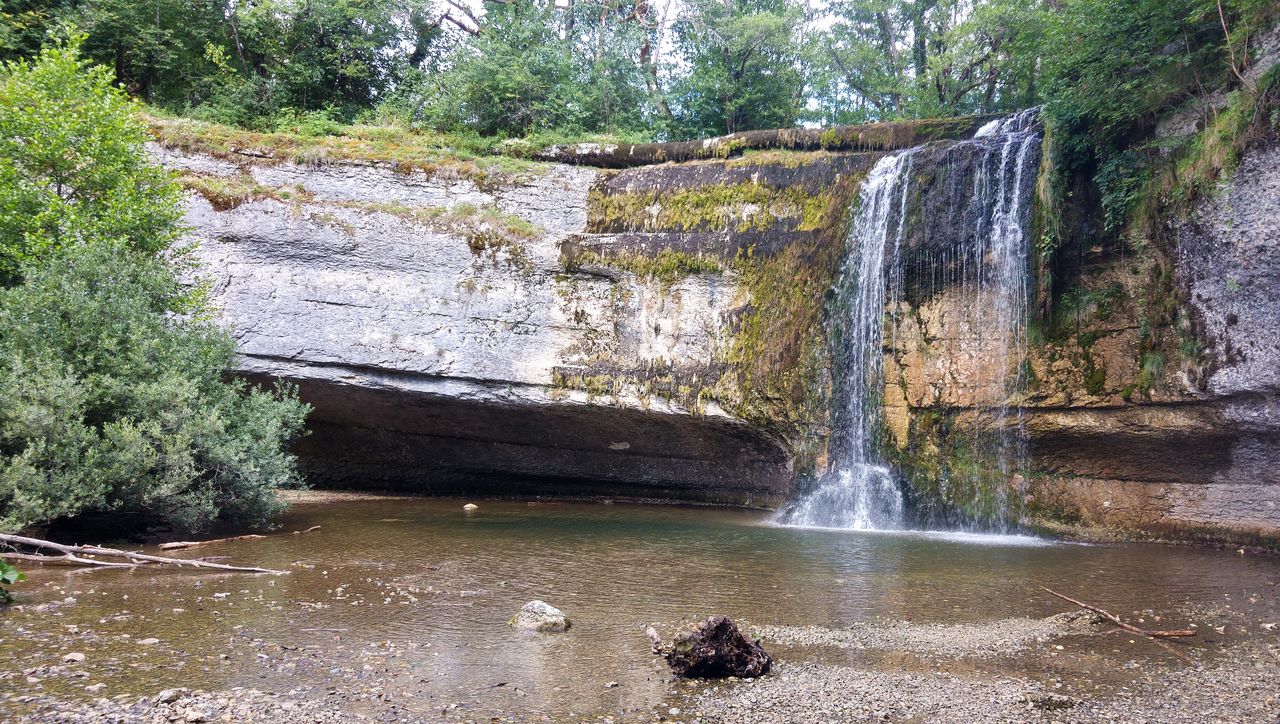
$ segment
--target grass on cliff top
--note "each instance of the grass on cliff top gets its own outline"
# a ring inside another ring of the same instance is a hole
[[[464,235],[475,251],[517,243],[542,237],[543,229],[519,217],[492,207],[479,207],[469,203],[460,203],[451,207],[431,206],[413,206],[392,202],[366,202],[325,200],[325,204],[366,212],[386,213],[437,231]],[[210,202],[217,211],[226,211],[252,201],[267,199],[290,204],[315,203],[315,196],[300,186],[270,186],[258,183],[248,172],[232,176],[221,176],[187,172],[178,176],[177,181],[184,189],[196,192]]]
[[[404,173],[419,171],[432,175],[470,179],[478,183],[498,182],[511,177],[539,172],[546,165],[519,157],[533,152],[518,144],[500,144],[484,139],[420,132],[396,126],[355,125],[342,127],[340,135],[305,135],[298,133],[261,133],[208,122],[150,114],[146,118],[155,139],[163,147],[240,161],[253,160],[266,163],[287,161],[309,165],[357,161],[385,163]]]
[[[570,136],[557,132],[544,132],[522,139],[505,139],[468,134],[449,134],[413,128],[394,123],[339,125],[317,132],[305,125],[278,128],[275,132],[261,132],[171,115],[160,109],[148,108],[144,117],[156,141],[165,147],[241,161],[254,159],[264,162],[290,161],[301,164],[319,165],[327,163],[358,161],[387,163],[406,173],[419,170],[432,174],[446,174],[482,182],[539,172],[549,164],[530,160],[532,156],[554,145],[574,143],[637,143],[649,140],[609,135]]]

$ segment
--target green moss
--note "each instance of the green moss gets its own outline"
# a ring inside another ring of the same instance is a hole
[[[914,410],[910,416],[906,444],[900,448],[888,441],[882,446],[895,467],[905,475],[912,495],[924,515],[938,521],[1002,521],[1006,513],[1015,520],[1020,516],[1021,498],[1010,493],[1012,471],[1003,470],[997,452],[1001,447],[998,437],[992,433],[974,429],[973,424],[962,424],[957,410],[938,407]]]
[[[568,269],[575,269],[590,265],[598,265],[630,272],[642,278],[659,280],[664,286],[669,286],[689,276],[699,274],[718,274],[724,272],[724,265],[718,260],[709,256],[691,254],[673,249],[663,249],[657,255],[649,256],[633,252],[612,252],[604,253],[594,250],[586,250],[578,252],[565,262]]]
[[[474,252],[496,248],[539,238],[544,234],[544,230],[522,218],[492,207],[478,207],[473,204],[461,203],[451,207],[421,206],[411,206],[393,202],[375,202],[337,201],[332,204],[363,211],[390,214],[433,230],[465,236]]]
[[[1106,372],[1105,368],[1097,366],[1091,358],[1087,358],[1083,376],[1083,386],[1085,391],[1089,394],[1095,396],[1101,396],[1105,393]]]
[[[768,230],[785,221],[790,221],[796,231],[818,230],[824,223],[829,204],[823,196],[810,194],[800,187],[776,188],[748,182],[744,183],[636,193],[609,193],[596,189],[589,193],[588,231],[595,233],[720,230],[728,228],[739,232]]]
[[[283,202],[298,203],[311,201],[314,196],[300,187],[273,187],[260,184],[247,173],[241,173],[234,176],[221,176],[186,172],[177,177],[178,183],[185,189],[196,192],[207,200],[218,211],[227,211],[254,200],[269,199]]]

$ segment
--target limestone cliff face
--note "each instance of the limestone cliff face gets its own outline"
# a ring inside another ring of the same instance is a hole
[[[560,245],[586,228],[589,191],[600,175],[593,169],[549,165],[484,188],[471,179],[399,173],[388,165],[349,163],[312,167],[247,158],[226,160],[155,148],[162,163],[183,172],[190,187],[186,220],[215,305],[238,340],[241,373],[264,379],[278,377],[295,383],[315,411],[299,451],[304,471],[318,484],[450,492],[594,494],[760,505],[778,504],[791,482],[791,454],[778,438],[727,413],[713,400],[689,400],[661,384],[695,377],[714,364],[727,341],[729,322],[745,301],[733,274],[703,273],[662,281],[623,271],[566,269]],[[652,385],[617,385],[591,371],[602,362],[651,373]]]
[[[490,179],[357,162],[305,165],[244,155],[153,149],[163,163],[185,174],[192,241],[217,309],[238,340],[242,374],[292,381],[316,408],[299,451],[304,471],[318,484],[450,493],[589,495],[777,506],[806,478],[824,471],[828,450],[832,285],[849,250],[845,229],[860,183],[884,152],[895,150],[890,133],[874,150],[765,151],[722,157],[641,166],[609,156],[617,170],[553,164]],[[912,181],[919,194],[902,241],[906,274],[900,303],[885,312],[885,446],[924,510],[941,485],[991,475],[983,441],[1003,425],[1025,432],[1027,466],[1005,484],[1025,520],[1089,525],[1176,536],[1276,541],[1280,534],[1280,314],[1280,152],[1274,144],[1254,146],[1218,192],[1168,223],[1173,244],[1163,261],[1120,246],[1079,244],[1077,264],[1053,292],[1052,313],[1034,322],[1021,359],[997,356],[983,312],[995,303],[988,290],[949,284],[958,263],[937,241],[966,223],[945,201],[974,183],[965,150],[942,138],[907,133],[905,143],[923,141]],[[1149,319],[1151,287],[1169,289],[1176,321]],[[972,136],[976,120],[946,129],[952,139]],[[1026,383],[1009,398],[1005,381],[1019,374]],[[1151,344],[1151,325],[1161,326],[1163,343]]]
[[[1226,539],[1275,545],[1280,536],[1280,259],[1280,148],[1265,142],[1245,152],[1235,172],[1189,211],[1163,220],[1165,250],[1102,242],[1086,230],[1076,230],[1082,243],[1070,273],[1062,274],[1053,313],[1034,321],[1024,358],[1003,363],[991,353],[990,331],[983,326],[982,311],[992,304],[983,291],[945,284],[914,299],[889,317],[892,343],[886,353],[886,432],[896,459],[917,485],[932,490],[937,481],[981,477],[992,464],[983,446],[996,425],[1018,426],[1026,436],[1025,472],[1006,483],[1022,498],[1015,508],[1028,521],[1101,527],[1176,538]],[[1008,398],[1002,381],[1022,372],[1024,388]],[[997,418],[992,411],[1010,404],[1014,414]],[[924,267],[911,273],[928,278],[939,270]]]

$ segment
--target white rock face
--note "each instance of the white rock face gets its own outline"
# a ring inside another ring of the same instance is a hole
[[[518,613],[509,620],[508,624],[520,629],[543,632],[562,632],[568,630],[571,625],[570,619],[560,610],[540,600],[534,600],[525,604]]]
[[[240,164],[153,147],[153,153],[168,167],[210,176],[249,178],[271,192],[222,211],[194,191],[188,195],[186,223],[213,303],[238,342],[240,372],[257,379],[283,378],[299,385],[302,397],[314,406],[311,435],[298,446],[303,470],[318,482],[435,492],[471,491],[596,493],[622,497],[667,497],[767,505],[781,501],[790,482],[790,457],[778,442],[712,406],[697,410],[623,389],[603,395],[557,385],[557,375],[608,362],[624,369],[706,370],[724,347],[733,315],[746,300],[732,274],[694,275],[668,286],[624,272],[605,274],[568,271],[561,259],[561,242],[586,226],[588,191],[599,172],[582,167],[554,166],[492,189],[469,180],[400,173],[385,165],[351,163],[322,166]],[[536,230],[533,237],[492,245],[476,244],[475,225],[452,224],[448,211],[467,205],[521,219]]]

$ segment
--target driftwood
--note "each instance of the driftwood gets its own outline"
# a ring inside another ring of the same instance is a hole
[[[244,540],[251,540],[267,538],[269,536],[258,534],[241,535],[207,540],[203,541],[181,541],[165,543],[159,546],[160,550],[181,550],[215,544]],[[292,535],[298,535],[312,532],[319,529],[320,525],[316,525],[301,531],[293,531]]]
[[[202,541],[181,541],[165,543],[159,546],[160,550],[166,551],[171,550],[180,550],[204,546],[207,545],[240,540],[249,540],[265,538],[267,536],[256,534],[249,534],[223,538],[213,539]]]
[[[1151,638],[1183,638],[1196,636],[1197,632],[1191,629],[1165,630],[1149,630],[1130,625],[1124,622],[1118,617],[1100,608],[1069,597],[1041,585],[1042,589],[1054,596],[1083,608],[1099,614],[1118,627],[1132,633]]]
[[[85,546],[67,545],[45,540],[9,534],[0,534],[0,542],[13,546],[23,546],[40,550],[51,550],[62,554],[55,556],[45,556],[21,553],[3,555],[28,560],[46,560],[50,562],[102,567],[128,567],[146,564],[159,564],[229,571],[280,574],[288,572],[272,569],[228,565],[206,561],[163,557],[98,546]],[[129,562],[102,560],[86,556],[99,556],[122,559]]]
[[[1190,663],[1195,663],[1191,657],[1161,639],[1167,638],[1181,638],[1194,637],[1197,632],[1192,629],[1164,630],[1147,630],[1125,623],[1118,617],[1098,607],[1071,598],[1041,585],[1042,589],[1056,597],[1098,614],[1121,629],[1144,637],[1174,655]]]

